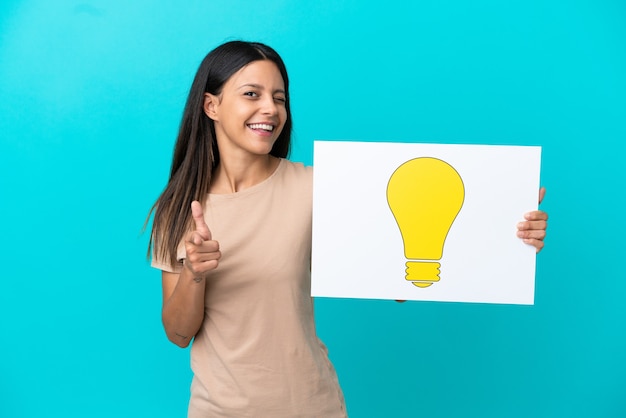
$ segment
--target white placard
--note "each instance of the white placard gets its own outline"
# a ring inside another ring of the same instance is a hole
[[[534,304],[535,249],[516,237],[516,225],[527,211],[537,210],[541,155],[541,148],[534,146],[510,146],[314,141],[314,194],[313,215],[312,296],[381,299],[526,304]],[[407,261],[411,267],[407,278]],[[449,227],[438,225],[452,222]]]

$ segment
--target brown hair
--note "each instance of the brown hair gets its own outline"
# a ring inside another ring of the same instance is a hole
[[[219,152],[216,141],[214,123],[204,112],[203,106],[205,93],[219,95],[224,84],[232,75],[253,61],[270,60],[276,64],[283,78],[285,89],[287,118],[283,129],[269,154],[281,158],[287,157],[290,146],[292,125],[289,101],[289,84],[286,68],[283,61],[276,51],[264,44],[254,42],[230,41],[217,47],[204,58],[194,78],[185,107],[175,146],[168,184],[150,210],[146,224],[154,212],[154,217],[148,249],[148,256],[152,255],[163,261],[168,260],[173,267],[177,263],[177,247],[191,227],[191,202],[195,200],[204,202],[210,187],[213,171],[219,163]]]

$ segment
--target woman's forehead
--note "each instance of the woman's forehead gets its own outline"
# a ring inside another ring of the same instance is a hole
[[[277,89],[284,90],[284,81],[280,72],[276,64],[269,60],[257,60],[246,65],[232,75],[226,82],[224,87],[238,88],[247,85],[255,85],[259,87],[269,88],[273,90]]]

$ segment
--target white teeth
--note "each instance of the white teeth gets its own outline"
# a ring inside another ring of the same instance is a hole
[[[249,124],[251,125],[247,125],[252,129],[260,129],[269,131],[273,131],[274,127],[272,125],[266,124]]]

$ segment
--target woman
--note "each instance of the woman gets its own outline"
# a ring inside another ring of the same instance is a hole
[[[290,145],[291,125],[288,76],[283,61],[274,50],[264,44],[233,41],[222,45],[210,52],[202,62],[191,87],[175,148],[169,183],[153,207],[155,214],[151,239],[153,266],[162,270],[163,303],[162,318],[168,339],[184,348],[193,340],[191,362],[194,375],[189,406],[189,417],[346,417],[345,405],[336,374],[328,358],[327,351],[316,335],[310,291],[312,168],[286,160]],[[543,244],[547,215],[537,210],[519,225],[520,236],[539,250]]]

